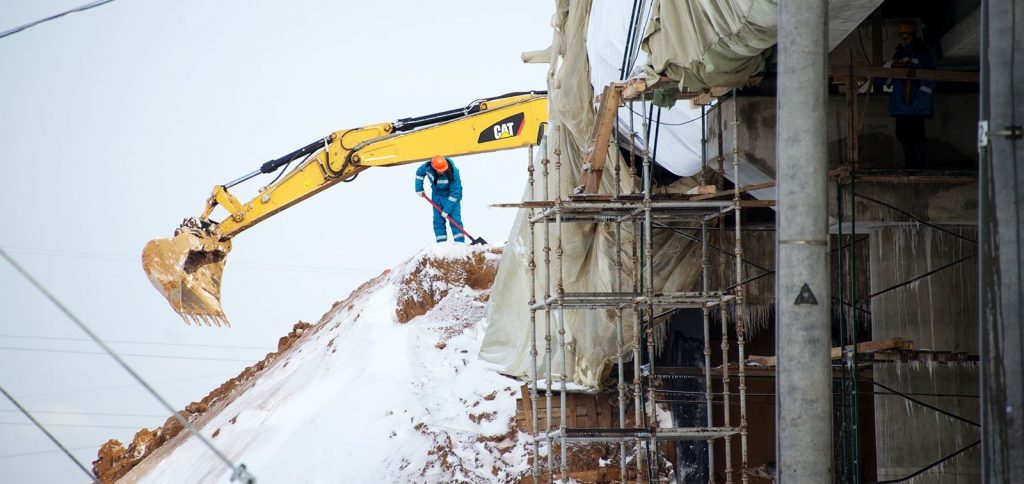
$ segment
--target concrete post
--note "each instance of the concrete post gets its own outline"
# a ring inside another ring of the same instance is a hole
[[[778,45],[779,49],[777,110],[778,116],[777,180],[778,184],[776,313],[777,317],[777,481],[784,483],[832,483],[832,409],[830,354],[831,342],[830,325],[831,303],[827,238],[827,80],[826,73],[828,0],[780,0],[779,5]]]
[[[981,119],[988,122],[988,139],[980,149],[979,204],[979,303],[981,358],[982,473],[984,483],[1012,482],[1024,475],[1024,329],[1024,282],[1021,275],[1024,258],[1021,235],[1024,230],[1024,195],[1020,192],[1024,181],[1024,144],[1019,131],[1024,120],[1024,5],[1017,1],[986,1],[982,1],[982,48]]]

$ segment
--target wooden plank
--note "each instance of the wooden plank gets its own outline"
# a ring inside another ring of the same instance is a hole
[[[730,92],[732,88],[722,87],[711,87],[709,90],[702,92],[690,100],[691,107],[697,107],[711,104],[716,99]]]
[[[521,397],[517,402],[517,406],[522,409],[523,423],[518,427],[524,431],[524,432],[532,434],[533,431],[532,426],[532,407],[528,385],[521,385]],[[520,413],[517,407],[517,416]]]
[[[602,94],[597,119],[592,130],[587,149],[585,162],[577,186],[577,193],[590,194],[597,193],[606,161],[611,139],[617,119],[617,111],[621,103],[622,88],[614,83],[605,87]]]
[[[906,341],[901,338],[889,338],[889,339],[859,343],[856,346],[856,353],[872,353],[897,349],[902,350],[909,350],[913,348],[913,341]],[[778,359],[774,356],[764,356],[750,355],[747,361],[752,362],[764,367],[775,367]],[[843,348],[839,347],[835,347],[831,349],[831,359],[841,359],[843,356]],[[846,345],[846,350],[853,349],[854,345]]]
[[[635,78],[628,80],[622,84],[623,88],[622,93],[622,98],[625,100],[633,99],[647,90],[647,83],[645,78]]]
[[[853,65],[853,77],[869,77],[928,80],[975,83],[979,82],[979,73],[975,72],[949,71],[926,69],[894,68],[889,68],[861,65]],[[840,83],[846,83],[849,77],[848,73],[851,68],[847,65],[831,65],[830,71],[834,81]]]
[[[745,185],[739,188],[740,193],[745,193],[751,191],[777,186],[775,180],[767,182]],[[724,190],[720,192],[694,196],[689,199],[695,201],[712,199],[735,194],[733,190]]]
[[[739,203],[742,208],[761,208],[772,207],[776,205],[776,200],[741,200]]]

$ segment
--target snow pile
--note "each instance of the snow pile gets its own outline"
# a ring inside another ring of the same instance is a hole
[[[368,282],[333,307],[318,324],[303,332],[298,340],[226,400],[214,405],[196,423],[229,458],[242,463],[262,482],[507,482],[527,473],[526,436],[514,429],[515,403],[519,382],[496,373],[491,365],[476,358],[483,335],[486,300],[501,251],[442,245],[428,248],[404,264]],[[197,440],[183,432],[132,469],[121,482],[171,483],[192,482],[229,482],[231,471]],[[423,310],[403,324],[398,319]]]

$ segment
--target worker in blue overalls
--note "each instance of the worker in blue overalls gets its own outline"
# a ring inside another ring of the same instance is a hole
[[[428,179],[431,183],[431,200],[435,206],[433,210],[433,225],[436,243],[447,241],[446,219],[450,221],[453,238],[456,243],[465,243],[465,237],[460,228],[462,226],[461,213],[462,185],[458,169],[450,158],[440,155],[436,155],[429,161],[420,166],[416,171],[415,190],[418,197],[425,197],[424,190],[424,178]]]
[[[904,79],[890,79],[887,83],[892,89],[888,105],[889,115],[895,118],[895,134],[903,149],[906,168],[917,169],[927,168],[927,139],[925,129],[925,120],[933,116],[933,90],[936,83],[932,80]],[[935,61],[932,54],[918,35],[916,22],[912,20],[903,20],[898,26],[897,32],[900,40],[889,66],[891,67],[917,69],[935,69]]]

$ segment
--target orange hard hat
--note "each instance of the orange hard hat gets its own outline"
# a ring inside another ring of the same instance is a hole
[[[916,34],[918,29],[917,28],[917,23],[913,20],[903,20],[898,24],[897,31],[898,34],[905,34],[903,33],[912,34]]]
[[[448,170],[449,165],[445,157],[441,155],[435,155],[431,160],[431,165],[436,172],[442,173]]]

